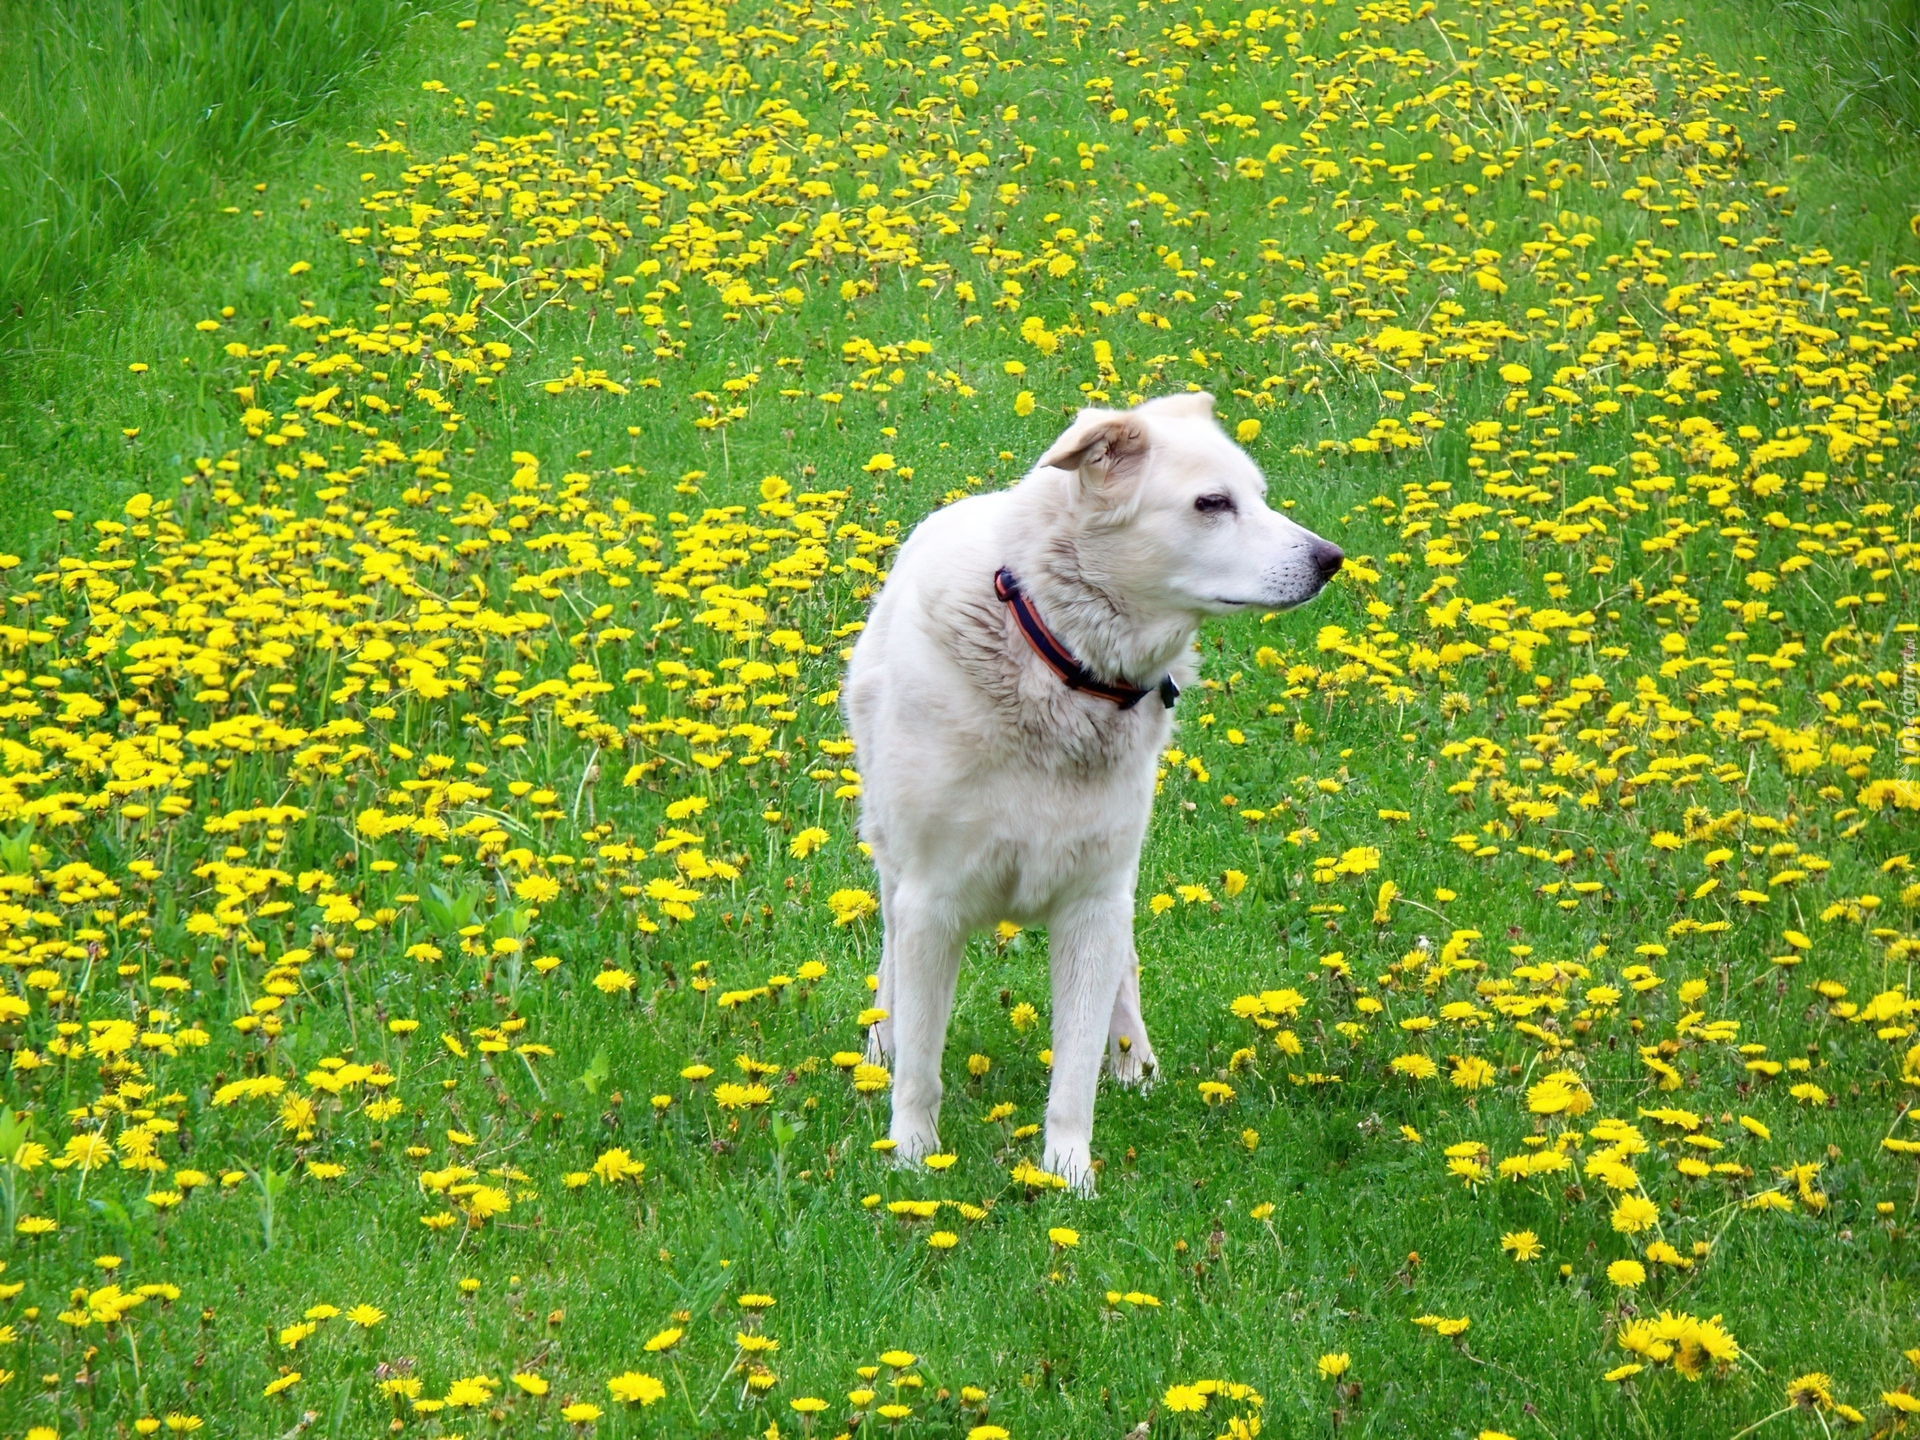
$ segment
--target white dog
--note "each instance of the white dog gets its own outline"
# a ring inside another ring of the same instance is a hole
[[[1197,392],[1157,399],[1125,412],[1087,408],[1018,486],[958,502],[926,518],[904,545],[855,649],[844,687],[864,790],[861,829],[878,867],[884,935],[876,1004],[890,1016],[870,1030],[871,1057],[897,1060],[891,1126],[897,1161],[913,1162],[937,1150],[942,1052],[966,937],[1005,918],[1050,927],[1053,1055],[1043,1166],[1083,1191],[1092,1190],[1091,1127],[1102,1049],[1121,1083],[1151,1082],[1157,1064],[1142,1021],[1132,925],[1137,867],[1175,696],[1193,677],[1192,643],[1205,616],[1296,606],[1312,599],[1344,562],[1341,550],[1267,507],[1263,474],[1214,422],[1212,396]]]

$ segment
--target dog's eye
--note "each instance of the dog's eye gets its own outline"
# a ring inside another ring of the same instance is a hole
[[[1209,514],[1234,511],[1233,499],[1227,494],[1207,494],[1196,499],[1195,508],[1198,512]]]

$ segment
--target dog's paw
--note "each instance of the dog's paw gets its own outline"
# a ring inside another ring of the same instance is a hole
[[[1159,1069],[1156,1055],[1148,1045],[1134,1045],[1125,1049],[1115,1045],[1109,1047],[1109,1071],[1116,1083],[1145,1093],[1155,1085],[1159,1078]]]
[[[1070,1192],[1082,1198],[1092,1198],[1096,1192],[1096,1175],[1092,1166],[1090,1148],[1084,1144],[1060,1144],[1048,1143],[1044,1150],[1043,1167],[1046,1171],[1061,1178]]]
[[[888,1157],[894,1165],[904,1167],[918,1167],[926,1157],[939,1151],[938,1135],[930,1128],[904,1126],[896,1123],[889,1132],[893,1145]]]

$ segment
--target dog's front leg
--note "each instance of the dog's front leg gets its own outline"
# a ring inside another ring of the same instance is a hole
[[[891,1019],[896,1067],[890,1136],[895,1143],[893,1158],[900,1163],[914,1163],[938,1150],[937,1124],[942,1095],[941,1060],[965,938],[964,933],[934,907],[908,894],[903,886],[896,890],[887,925],[882,981],[893,1002]]]
[[[1152,1085],[1158,1074],[1157,1058],[1148,1039],[1141,1008],[1137,957],[1130,939],[1108,1031],[1109,1067],[1116,1081],[1124,1085],[1138,1085],[1143,1091]]]
[[[1055,916],[1051,928],[1053,1016],[1053,1064],[1046,1123],[1043,1166],[1083,1193],[1091,1193],[1094,1186],[1090,1145],[1095,1094],[1107,1033],[1125,973],[1134,965],[1129,897],[1122,894],[1080,902]]]

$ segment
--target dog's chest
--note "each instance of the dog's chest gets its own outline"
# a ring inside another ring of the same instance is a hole
[[[1129,710],[1070,690],[1049,673],[1028,671],[1018,691],[1013,713],[1014,751],[1031,765],[1068,782],[1079,781],[1097,789],[1136,779],[1142,769],[1149,769],[1171,734],[1171,717],[1156,694],[1148,697]]]
[[[997,775],[990,820],[959,842],[955,873],[969,876],[964,886],[1001,917],[1044,922],[1065,899],[1130,886],[1153,803],[1154,772],[1150,755],[1145,766],[1094,766],[1014,767]]]
[[[1083,712],[1066,718],[1056,714],[1035,725],[1023,725],[1010,744],[996,748],[995,763],[977,777],[993,797],[990,807],[1000,842],[1018,847],[1036,865],[1043,856],[1056,856],[1069,867],[1111,846],[1130,851],[1144,831],[1152,805],[1158,755],[1171,732],[1167,717],[1115,711],[1090,717]],[[1067,695],[1064,707],[1084,707],[1086,702]]]

